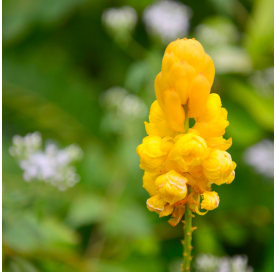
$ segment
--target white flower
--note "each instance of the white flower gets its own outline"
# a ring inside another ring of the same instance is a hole
[[[120,8],[110,8],[105,10],[102,15],[102,23],[111,31],[116,34],[116,33],[121,32],[124,34],[129,33],[133,30],[137,22],[137,14],[135,10],[132,7],[128,6],[124,6]]]
[[[266,139],[248,148],[243,154],[243,158],[245,162],[251,166],[258,172],[268,177],[273,178],[274,176],[274,143],[270,140]]]
[[[145,104],[137,95],[131,94],[126,90],[121,87],[115,86],[102,93],[99,98],[100,102],[101,105],[109,110],[115,110],[119,118],[128,119],[132,120],[139,117],[144,117],[147,113],[147,108]]]
[[[146,25],[147,32],[151,35],[155,36],[159,36],[165,44],[180,37],[184,37],[188,32],[189,26],[189,20],[191,16],[191,9],[185,5],[180,2],[174,1],[166,1],[157,2],[150,6],[145,9],[143,13],[143,20]]]
[[[228,256],[220,257],[213,256],[212,254],[201,254],[196,257],[195,264],[196,272],[251,272],[254,270],[250,267],[248,267],[248,260],[247,256],[243,255],[236,255],[232,258]]]
[[[79,175],[76,174],[76,170],[71,164],[82,158],[82,150],[76,145],[71,145],[63,149],[59,149],[54,143],[50,142],[46,143],[45,150],[42,150],[42,142],[41,133],[35,132],[22,137],[17,135],[13,137],[13,145],[10,149],[11,155],[17,158],[20,168],[24,171],[23,176],[24,180],[29,182],[38,180],[43,181],[57,187],[61,190],[65,190],[66,188],[74,186],[80,179]]]

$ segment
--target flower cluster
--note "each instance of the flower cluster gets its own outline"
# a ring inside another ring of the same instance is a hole
[[[232,145],[232,139],[224,140],[225,128],[230,124],[227,120],[227,111],[222,106],[220,96],[214,93],[210,94],[215,74],[213,61],[205,52],[201,44],[194,39],[184,39],[171,42],[166,49],[162,62],[162,70],[157,76],[155,82],[155,91],[157,100],[153,103],[150,109],[149,122],[145,122],[146,131],[148,135],[137,148],[137,153],[140,158],[140,168],[146,171],[143,177],[143,186],[151,196],[147,201],[148,210],[157,212],[160,217],[169,215],[173,216],[168,222],[174,226],[180,221],[187,205],[192,211],[202,215],[208,211],[217,208],[219,204],[219,195],[210,188],[212,184],[220,185],[225,183],[229,184],[234,180],[235,174],[234,170],[236,166],[227,150]],[[196,120],[194,126],[189,130],[189,118]],[[207,211],[201,213],[200,208]]]
[[[79,175],[76,174],[76,169],[72,164],[82,158],[82,151],[80,147],[74,144],[60,150],[54,143],[47,143],[45,147],[45,151],[42,150],[42,141],[41,134],[37,132],[27,134],[24,138],[16,134],[13,138],[13,145],[10,149],[10,154],[18,160],[20,168],[24,171],[23,176],[24,180],[28,182],[33,181],[43,181],[57,187],[61,190],[65,190],[66,188],[74,186],[80,179]]]

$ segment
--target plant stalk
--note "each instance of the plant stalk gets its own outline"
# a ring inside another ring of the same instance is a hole
[[[184,236],[183,253],[184,261],[183,270],[184,272],[189,271],[190,271],[191,253],[192,248],[191,244],[192,236],[192,218],[193,216],[191,211],[188,206],[188,204],[187,203],[185,208],[184,227]],[[184,106],[185,113],[185,117],[186,116],[184,125],[185,127],[185,133],[188,133],[189,127],[189,119],[187,116],[188,109],[187,106]],[[188,194],[190,194],[191,190],[190,186],[188,186]]]
[[[184,239],[183,252],[184,262],[183,271],[190,271],[191,253],[192,248],[191,244],[192,236],[192,217],[193,217],[192,213],[187,204],[186,203],[185,213],[184,232]],[[190,193],[190,189],[189,188],[188,193]]]

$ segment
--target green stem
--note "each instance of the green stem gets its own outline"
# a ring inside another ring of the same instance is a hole
[[[185,216],[184,239],[184,243],[183,248],[184,254],[183,252],[184,260],[184,264],[183,271],[190,271],[191,254],[192,246],[191,248],[192,232],[192,218],[193,216],[191,211],[188,206],[187,204],[186,207],[185,212]],[[190,193],[190,189],[189,188],[188,193]]]
[[[191,253],[192,248],[191,244],[192,236],[192,218],[193,216],[191,211],[188,206],[188,204],[186,204],[185,211],[184,234],[184,238],[183,251],[184,262],[183,271],[190,271]],[[185,133],[188,133],[189,127],[189,118],[187,118],[187,114],[188,110],[187,106],[184,106],[185,112],[185,116],[186,116],[184,125],[185,127]],[[188,188],[188,194],[191,193],[191,189],[189,185]]]

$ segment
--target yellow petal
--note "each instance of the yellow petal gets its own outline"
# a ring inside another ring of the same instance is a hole
[[[214,64],[211,58],[208,54],[205,54],[205,60],[204,65],[201,71],[202,74],[206,77],[210,84],[211,87],[212,85],[214,80],[215,74],[215,69]]]
[[[164,110],[169,126],[175,131],[181,132],[185,132],[184,124],[185,118],[185,112],[183,106],[182,108],[180,97],[172,88],[167,90],[164,93]]]
[[[192,82],[189,90],[188,111],[188,117],[191,118],[198,118],[204,111],[209,97],[210,89],[211,91],[211,86],[210,84],[204,75],[200,73]]]
[[[162,72],[161,72],[156,76],[155,83],[155,94],[158,102],[161,108],[165,107],[164,106],[164,90],[165,90],[162,84]]]
[[[157,194],[155,184],[155,182],[156,178],[161,174],[154,172],[155,173],[150,173],[146,171],[145,172],[143,178],[143,188],[152,196]]]
[[[196,76],[196,73],[194,68],[186,62],[183,60],[177,62],[173,64],[168,74],[167,79],[171,88],[172,86],[174,90],[178,93],[181,100],[181,102],[184,106],[186,104],[188,99],[189,87],[191,83]]]

